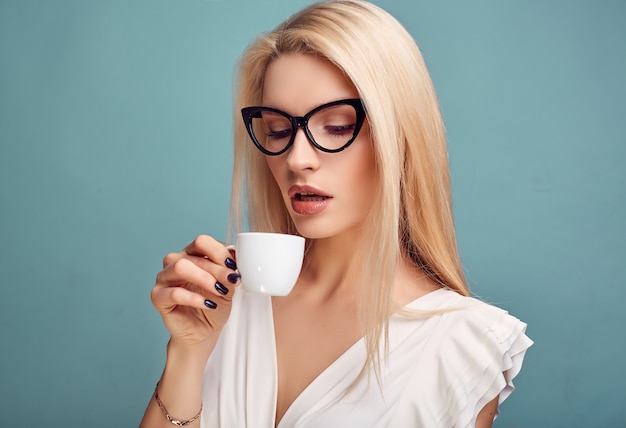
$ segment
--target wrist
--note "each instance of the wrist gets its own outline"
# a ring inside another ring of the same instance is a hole
[[[200,408],[196,415],[189,419],[184,420],[178,419],[169,414],[169,413],[165,406],[160,399],[158,390],[159,388],[159,382],[157,382],[153,395],[154,398],[163,415],[170,424],[177,426],[186,426],[191,424],[200,418],[203,406],[201,401]]]
[[[166,352],[167,358],[162,376],[155,389],[154,398],[163,416],[172,424],[188,422],[189,424],[197,419],[201,408],[203,375],[207,360],[213,347],[208,344],[201,346],[192,346],[172,338],[168,343]]]
[[[162,386],[177,385],[176,388],[182,387],[191,391],[201,392],[202,380],[206,364],[210,354],[212,347],[208,350],[206,346],[190,347],[172,339],[167,343],[166,354],[166,362],[161,382]]]
[[[191,345],[182,340],[171,337],[166,348],[166,356],[168,361],[173,360],[180,361],[186,365],[190,364],[194,366],[199,364],[203,368],[215,345],[216,340],[209,338],[202,342]]]

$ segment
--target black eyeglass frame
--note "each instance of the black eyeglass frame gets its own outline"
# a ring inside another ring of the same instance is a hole
[[[246,129],[256,147],[263,153],[269,156],[276,156],[285,152],[293,145],[298,128],[302,128],[308,140],[314,147],[323,152],[330,153],[336,153],[344,150],[352,144],[358,135],[366,117],[366,110],[360,98],[344,99],[335,101],[320,105],[303,116],[292,116],[285,112],[271,107],[259,106],[253,106],[242,108],[241,112]],[[308,127],[308,121],[314,114],[326,108],[343,104],[350,105],[355,109],[356,115],[356,121],[352,137],[341,147],[336,149],[328,149],[318,144],[313,137]],[[277,152],[273,152],[266,149],[257,139],[254,134],[252,118],[261,118],[261,112],[267,111],[279,114],[288,119],[292,126],[292,133],[289,141],[285,147]]]

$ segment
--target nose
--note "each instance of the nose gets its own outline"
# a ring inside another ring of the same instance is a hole
[[[296,132],[292,146],[288,149],[286,161],[289,169],[295,172],[306,170],[316,170],[320,167],[319,158],[319,152],[311,143],[308,139],[303,128],[297,127]]]

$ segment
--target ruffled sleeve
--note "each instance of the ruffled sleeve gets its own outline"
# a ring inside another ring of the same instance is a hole
[[[533,343],[525,334],[526,324],[499,308],[486,304],[475,299],[459,296],[454,298],[451,307],[459,308],[438,316],[434,334],[427,351],[416,366],[406,390],[395,411],[393,427],[415,426],[428,427],[474,427],[478,411],[499,394],[499,405],[514,391],[513,380],[520,372],[525,352]]]

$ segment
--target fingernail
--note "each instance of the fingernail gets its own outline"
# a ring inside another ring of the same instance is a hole
[[[230,257],[226,259],[225,262],[226,267],[227,267],[232,270],[236,270],[237,268],[236,262],[231,258]]]
[[[216,282],[215,285],[216,290],[221,294],[223,295],[227,295],[229,291],[225,286],[218,282]]]
[[[236,284],[240,278],[240,275],[236,273],[232,273],[227,276],[228,281],[234,284]]]
[[[206,299],[204,302],[205,306],[211,309],[215,309],[217,308],[217,304],[214,302],[210,300]]]

